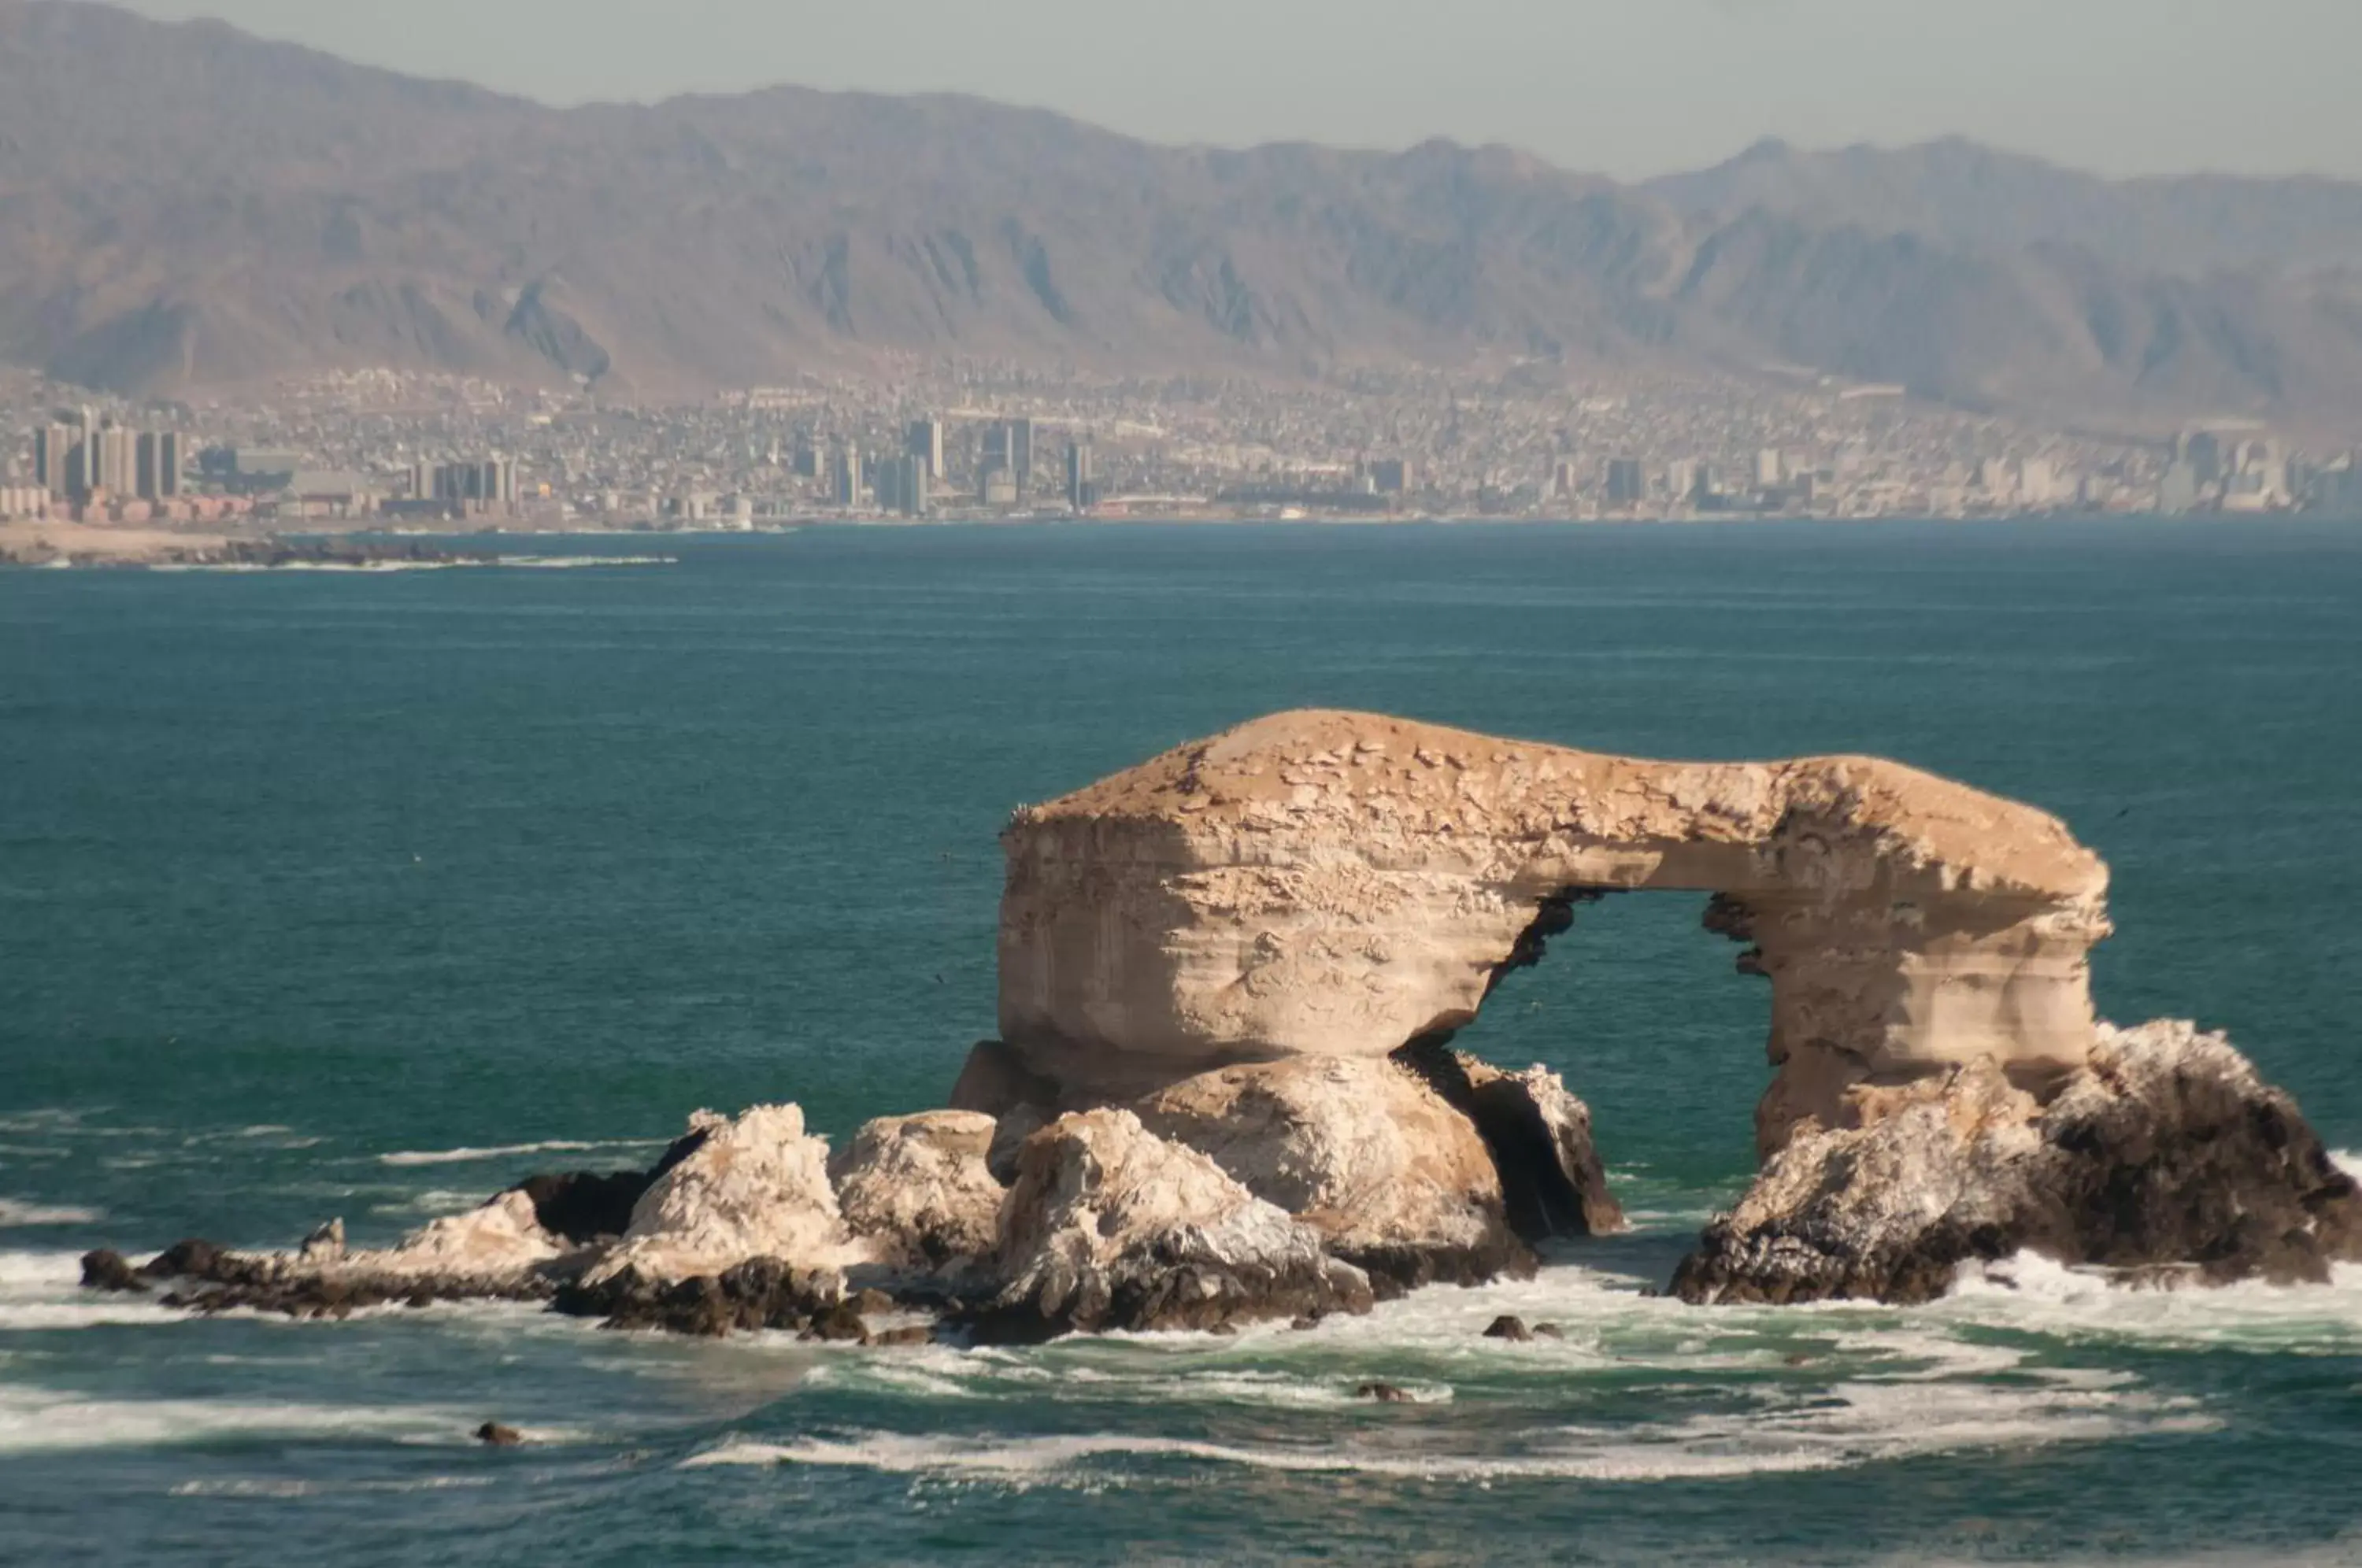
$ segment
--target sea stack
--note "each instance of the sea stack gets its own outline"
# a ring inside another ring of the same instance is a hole
[[[1585,904],[1613,894],[1670,889],[1708,892],[1707,929],[1748,945],[1738,966],[1771,982],[1770,1081],[1755,1114],[1763,1177],[1682,1269],[1675,1287],[1691,1300],[1923,1299],[1950,1288],[1959,1264],[2032,1247],[2069,1262],[2205,1278],[2323,1278],[2331,1261],[2362,1257],[2362,1202],[2284,1095],[2265,1086],[2227,1042],[2169,1022],[2120,1032],[2094,1019],[2088,954],[2109,932],[2106,865],[2049,814],[1893,762],[1854,756],[1755,763],[1672,763],[1596,755],[1365,714],[1312,711],[1275,715],[1180,749],[1015,818],[1005,836],[1009,865],[1000,933],[1000,1040],[979,1049],[962,1087],[982,1108],[1033,1125],[1071,1109],[1146,1099],[1149,1121],[1251,1171],[1233,1143],[1255,1118],[1205,1110],[1260,1101],[1220,1078],[1391,1061],[1433,1069],[1506,973],[1538,961]],[[1565,1197],[1596,1168],[1585,1112]],[[1515,1185],[1496,1121],[1484,1129],[1508,1192]],[[1448,1255],[1446,1209],[1429,1213],[1429,1251]]]
[[[1542,1242],[1623,1230],[1584,1104],[1550,1070],[1502,1071],[1455,1048],[1496,987],[1606,896],[1669,889],[1707,893],[1706,929],[1746,944],[1738,967],[1770,982],[1769,1081],[1755,1115],[1762,1173],[1735,1209],[1713,1222],[1672,1284],[1690,1302],[1924,1301],[1953,1288],[1964,1268],[2025,1250],[2151,1282],[2315,1281],[2362,1253],[2362,1198],[2300,1115],[2224,1038],[2169,1021],[2122,1031],[2094,1019],[2087,955],[2108,931],[2105,865],[2047,813],[1886,760],[1845,756],[1763,763],[1664,763],[1601,756],[1363,714],[1316,711],[1264,718],[1016,815],[1005,834],[999,1037],[974,1048],[944,1110],[874,1121],[833,1154],[792,1103],[701,1115],[650,1170],[537,1177],[384,1251],[349,1251],[332,1224],[297,1253],[243,1254],[187,1242],[138,1270],[109,1253],[84,1261],[94,1289],[173,1282],[168,1303],[324,1315],[474,1295],[537,1299],[616,1325],[710,1334],[764,1329],[891,1346],[929,1332],[877,1314],[923,1309],[954,1336],[1025,1341],[1071,1331],[1231,1329],[1357,1311],[1411,1289],[1530,1273]]]

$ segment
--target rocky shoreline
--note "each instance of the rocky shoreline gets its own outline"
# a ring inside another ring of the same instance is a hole
[[[1970,1266],[2027,1251],[2146,1284],[2313,1283],[2362,1256],[2362,1197],[2298,1112],[2224,1038],[2170,1021],[2119,1030],[2092,1016],[2085,952],[2106,933],[2104,866],[2040,812],[1869,758],[1703,766],[1608,759],[1357,714],[1286,714],[1170,755],[1012,822],[1001,933],[1001,1036],[977,1046],[943,1110],[871,1121],[833,1152],[791,1103],[697,1117],[647,1170],[537,1176],[380,1251],[349,1251],[336,1221],[288,1253],[238,1253],[189,1240],[138,1266],[110,1252],[86,1256],[83,1283],[200,1312],[254,1309],[311,1319],[460,1298],[524,1300],[619,1328],[712,1336],[761,1330],[860,1344],[1032,1342],[1070,1333],[1231,1331],[1265,1321],[1308,1325],[1424,1287],[1530,1275],[1542,1244],[1624,1230],[1584,1106],[1551,1071],[1504,1072],[1452,1046],[1506,972],[1540,960],[1587,900],[1658,886],[1711,890],[1708,929],[1750,944],[1739,966],[1772,983],[1772,1083],[1758,1112],[1762,1173],[1679,1266],[1670,1291],[1694,1305],[1934,1300]]]

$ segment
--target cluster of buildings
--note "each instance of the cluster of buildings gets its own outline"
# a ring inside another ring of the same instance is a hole
[[[564,528],[754,528],[807,519],[1395,515],[1662,519],[1698,517],[1971,517],[2052,513],[2362,511],[2362,477],[2352,451],[2307,454],[2268,429],[2216,421],[2167,441],[2074,434],[1920,402],[1895,389],[1815,377],[1617,379],[1580,383],[1526,366],[1484,374],[1407,368],[1309,383],[1185,377],[1092,379],[984,362],[911,363],[668,406],[612,406],[587,391],[523,391],[465,379],[375,371],[315,378],[252,403],[42,414],[56,389],[0,387],[0,415],[33,435],[25,457],[0,462],[0,514],[34,506],[126,520],[142,508],[245,505],[264,520]],[[203,427],[213,441],[190,462],[179,431]]]
[[[2318,465],[2290,451],[2265,426],[2254,421],[2224,421],[2189,429],[2177,438],[2160,483],[2158,509],[2170,514],[2202,511],[2251,514],[2293,510],[2362,509],[2362,465],[2353,452]]]
[[[137,503],[169,505],[183,493],[182,437],[175,430],[135,428],[85,408],[58,411],[32,431],[30,484],[6,485],[0,505],[8,515],[74,515]]]

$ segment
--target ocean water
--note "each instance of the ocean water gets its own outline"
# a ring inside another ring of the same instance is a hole
[[[73,1288],[81,1249],[152,1250],[184,1234],[284,1246],[328,1215],[379,1242],[539,1169],[638,1164],[699,1108],[796,1099],[825,1132],[942,1102],[971,1042],[992,1032],[997,833],[1010,811],[1265,710],[1357,706],[1595,748],[1685,757],[1882,752],[2056,809],[2114,863],[2119,932],[2095,960],[2103,1011],[2226,1027],[2338,1149],[2361,1150],[2362,526],[2107,523],[1993,526],[933,528],[682,543],[670,568],[397,574],[0,575],[0,1562],[679,1564],[822,1561],[2362,1561],[2362,1272],[2319,1289],[2129,1295],[2028,1258],[1926,1309],[1695,1310],[1647,1294],[1748,1176],[1767,1001],[1682,897],[1604,904],[1500,995],[1465,1043],[1508,1066],[1546,1061],[1587,1098],[1637,1234],[1562,1249],[1535,1282],[1425,1295],[1307,1333],[1072,1342],[1037,1351],[859,1353],[766,1338],[702,1344],[614,1334],[513,1308],[441,1308],[326,1324],[189,1320]],[[1478,1331],[1504,1310],[1565,1326],[1562,1344],[1500,1345]],[[532,1445],[491,1452],[467,1437],[488,1418],[523,1427]],[[1355,1404],[1371,1378],[1405,1386],[1416,1404]]]

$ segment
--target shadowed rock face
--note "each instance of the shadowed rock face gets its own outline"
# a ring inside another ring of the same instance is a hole
[[[2265,1084],[2224,1037],[2165,1020],[2126,1031],[2103,1025],[2092,1057],[2044,1102],[2013,1087],[1988,1063],[1894,1090],[1863,1090],[1860,1128],[1804,1132],[1773,1158],[1738,1207],[1713,1223],[1674,1279],[1674,1291],[1688,1301],[1787,1304],[1839,1297],[1918,1303],[1948,1294],[1963,1264],[1996,1262],[2025,1249],[2066,1264],[2123,1271],[2151,1283],[2324,1282],[2334,1264],[2362,1259],[2362,1193],[2333,1162],[2288,1095]]]
[[[1661,763],[1588,754],[1370,715],[1308,711],[1275,715],[1168,754],[1012,821],[1000,933],[1000,1021],[1009,1071],[1055,1085],[1065,1106],[1126,1102],[1219,1066],[1305,1056],[1379,1057],[1465,1027],[1506,969],[1534,961],[1580,901],[1615,890],[1685,889],[1716,893],[1708,925],[1752,946],[1741,965],[1772,982],[1772,1059],[1780,1071],[1758,1112],[1759,1142],[1768,1154],[1802,1125],[1849,1126],[1855,1087],[1905,1083],[1984,1062],[2029,1087],[2059,1081],[2087,1060],[2094,1039],[2086,955],[2106,933],[2106,867],[2050,815],[1888,761],[1851,757],[1728,764]]]

